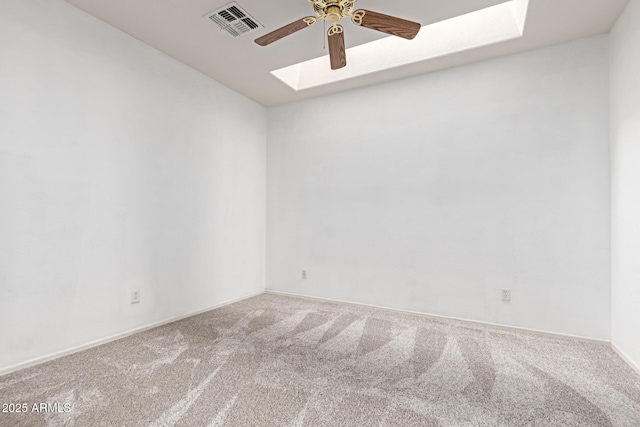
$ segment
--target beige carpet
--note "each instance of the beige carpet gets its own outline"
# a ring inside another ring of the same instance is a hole
[[[0,426],[343,426],[640,426],[640,378],[604,344],[584,342],[347,305],[267,294],[0,378],[0,403],[28,403],[28,413],[0,413]],[[33,404],[48,403],[43,412],[33,412]]]

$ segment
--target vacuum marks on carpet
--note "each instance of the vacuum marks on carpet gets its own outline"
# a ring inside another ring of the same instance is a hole
[[[625,426],[640,425],[640,380],[605,344],[591,343],[355,306],[266,294],[0,378],[0,402],[69,404],[70,412],[0,413],[0,426],[280,426],[293,427],[316,426]]]

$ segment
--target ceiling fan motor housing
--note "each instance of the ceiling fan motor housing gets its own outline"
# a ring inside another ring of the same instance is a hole
[[[325,9],[325,19],[330,22],[334,24],[343,18],[343,8],[337,3],[328,5]]]
[[[324,19],[334,24],[344,18],[351,16],[355,4],[357,0],[308,0],[313,4],[317,19]]]

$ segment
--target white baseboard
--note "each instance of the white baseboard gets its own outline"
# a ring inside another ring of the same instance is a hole
[[[182,315],[173,317],[118,334],[90,342],[85,344],[47,355],[4,368],[0,369],[0,377],[17,371],[31,367],[62,357],[118,340],[128,336],[184,319],[190,317],[210,311],[248,299],[263,294],[264,290],[259,292],[251,294],[192,312]]]
[[[264,293],[309,299],[313,300],[347,304],[358,306],[385,310],[415,315],[432,318],[459,321],[469,323],[517,331],[523,331],[548,336],[567,338],[575,340],[599,343],[602,344],[610,344],[610,340],[597,339],[593,338],[561,333],[527,328],[494,323],[447,316],[427,313],[375,305],[366,304],[349,301],[318,297],[286,292],[276,291],[267,289]]]
[[[452,320],[517,331],[524,331],[549,336],[567,338],[576,340],[610,344],[613,350],[640,375],[640,367],[633,362],[629,357],[610,341],[554,332],[525,328],[466,319],[400,309],[341,300],[270,290],[255,293],[182,315],[160,321],[82,345],[0,369],[0,377],[17,371],[31,367],[65,356],[105,344],[141,332],[229,305],[266,293],[314,300],[346,304],[422,316],[431,318]]]
[[[630,358],[619,348],[618,348],[612,341],[611,346],[614,352],[615,352],[639,375],[640,375],[640,366],[637,364]]]

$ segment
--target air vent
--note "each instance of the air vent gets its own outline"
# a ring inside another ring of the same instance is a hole
[[[225,31],[234,37],[239,37],[262,27],[263,27],[260,23],[235,2],[233,2],[217,10],[206,15],[205,17],[216,24],[220,29]]]

